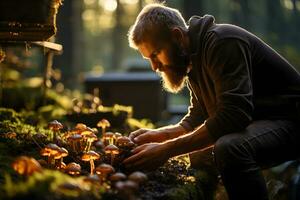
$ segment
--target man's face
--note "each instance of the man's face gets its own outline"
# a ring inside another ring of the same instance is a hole
[[[149,60],[151,64],[152,70],[160,74],[163,79],[163,85],[166,90],[173,93],[176,93],[183,89],[187,75],[187,70],[189,62],[188,57],[180,46],[174,42],[170,42],[160,46],[152,44],[149,42],[144,42],[137,46],[140,52],[145,59]]]

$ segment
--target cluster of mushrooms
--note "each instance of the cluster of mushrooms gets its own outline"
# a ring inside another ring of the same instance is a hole
[[[85,176],[85,179],[93,184],[106,185],[106,188],[114,190],[121,194],[128,199],[135,199],[139,186],[147,180],[147,176],[143,173],[138,171],[131,173],[127,175],[122,172],[122,160],[129,156],[131,151],[136,145],[126,136],[124,136],[120,133],[107,132],[106,130],[110,125],[109,120],[103,119],[97,123],[98,128],[101,129],[100,134],[97,128],[91,128],[79,122],[74,129],[62,132],[63,127],[64,128],[62,124],[56,120],[49,123],[48,126],[53,132],[52,142],[44,146],[40,151],[40,156],[47,158],[37,160],[33,158],[25,156],[21,156],[14,161],[12,165],[15,171],[22,175],[30,176],[35,172],[40,172],[44,168],[58,170],[75,177]],[[69,163],[65,163],[64,159],[70,161]],[[89,170],[86,170],[88,162],[89,164]]]

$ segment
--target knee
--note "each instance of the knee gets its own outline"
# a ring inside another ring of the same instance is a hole
[[[240,165],[245,155],[241,147],[241,140],[239,136],[239,134],[231,134],[223,136],[216,141],[213,152],[214,158],[217,168],[221,171],[225,169],[231,168],[231,169],[235,168],[239,165]]]

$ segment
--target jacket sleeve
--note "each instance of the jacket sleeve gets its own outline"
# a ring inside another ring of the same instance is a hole
[[[214,91],[216,98],[216,110],[214,115],[209,117],[205,122],[205,124],[211,136],[216,140],[220,137],[226,134],[240,131],[246,128],[252,119],[253,108],[252,97],[253,93],[251,79],[251,53],[247,43],[238,39],[231,39],[227,38],[225,39],[221,39],[211,45],[206,53],[206,66],[210,77],[214,85]]]
[[[203,104],[201,99],[198,99],[201,97],[196,97],[194,93],[193,93],[190,85],[188,83],[188,87],[190,94],[190,105],[188,109],[188,112],[179,123],[187,132],[189,132],[193,130],[198,126],[202,124],[206,118],[207,115],[205,111],[204,113],[203,107],[204,109]]]

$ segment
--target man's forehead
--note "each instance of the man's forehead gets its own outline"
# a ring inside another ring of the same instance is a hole
[[[144,58],[150,58],[151,54],[157,49],[153,46],[155,45],[149,42],[142,42],[142,43],[138,45],[138,49],[140,53],[141,53]]]

